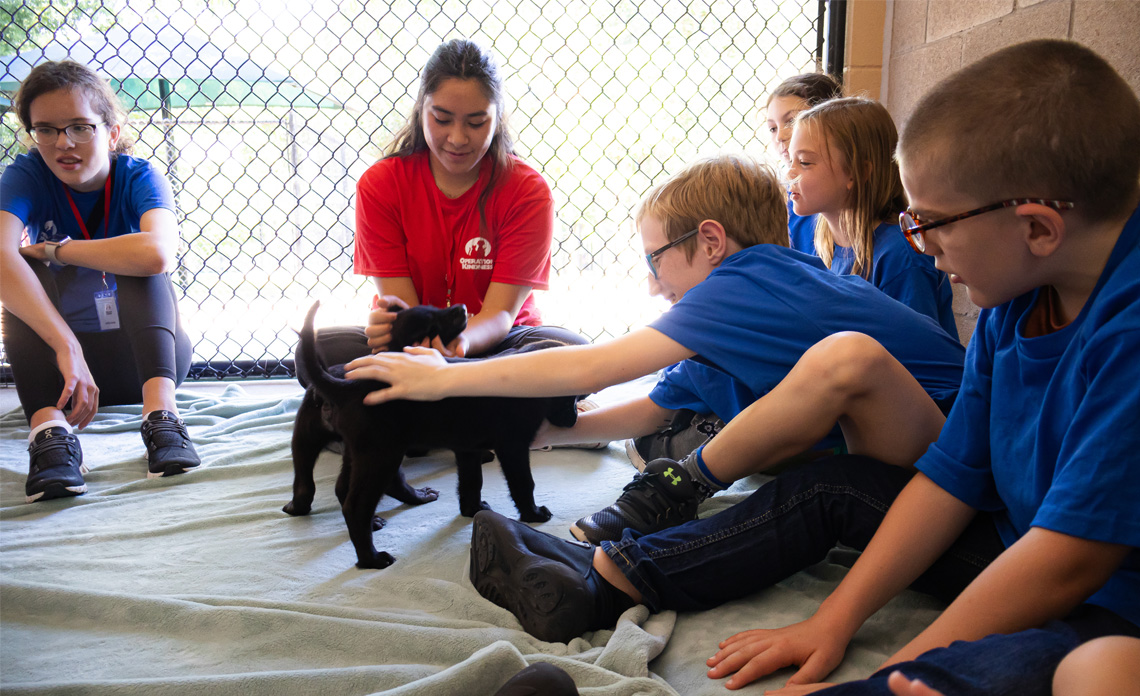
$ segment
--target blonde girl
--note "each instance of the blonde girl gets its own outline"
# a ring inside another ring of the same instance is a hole
[[[877,101],[858,96],[828,100],[797,115],[789,146],[789,192],[794,212],[801,216],[818,215],[814,236],[815,252],[836,275],[859,274],[888,295],[936,321],[951,336],[958,337],[952,310],[952,291],[946,275],[936,269],[930,256],[914,254],[898,227],[897,218],[907,205],[894,155],[898,132],[887,110]]]

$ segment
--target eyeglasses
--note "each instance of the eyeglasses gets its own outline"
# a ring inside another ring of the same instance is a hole
[[[77,123],[60,128],[45,125],[35,126],[26,130],[38,145],[52,145],[56,143],[60,132],[65,134],[73,143],[80,144],[88,143],[94,138],[98,124]]]
[[[671,248],[687,240],[695,235],[699,232],[699,228],[684,234],[676,239],[652,252],[645,254],[645,258],[654,279],[658,279],[658,270],[655,265],[654,258]]]
[[[924,235],[925,231],[984,213],[1005,208],[1028,204],[1036,204],[1048,206],[1059,211],[1073,209],[1074,203],[1065,201],[1029,198],[1016,198],[995,203],[962,213],[929,222],[923,222],[919,215],[908,207],[899,217],[900,228],[913,249],[919,253],[924,253],[926,246]]]

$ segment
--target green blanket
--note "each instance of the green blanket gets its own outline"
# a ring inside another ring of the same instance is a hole
[[[840,564],[824,563],[759,594],[702,614],[648,613],[643,606],[628,610],[614,630],[597,631],[565,644],[544,643],[524,633],[510,613],[480,598],[467,579],[470,520],[459,516],[452,456],[444,451],[404,463],[408,482],[441,490],[439,501],[414,508],[386,498],[379,506],[388,526],[376,533],[376,546],[397,556],[396,564],[384,570],[359,570],[333,491],[340,456],[325,451],[316,466],[317,495],[311,516],[294,519],[280,511],[291,495],[290,433],[301,391],[270,397],[231,384],[221,394],[192,389],[178,391],[179,407],[205,464],[200,470],[173,478],[147,479],[138,407],[105,407],[81,435],[90,492],[79,498],[25,504],[27,425],[18,409],[0,417],[0,688],[6,694],[36,693],[243,694],[492,694],[509,677],[533,661],[549,661],[568,670],[583,694],[722,694],[723,684],[705,677],[703,663],[720,641],[737,631],[792,622],[808,615],[845,572]],[[537,501],[554,511],[554,519],[539,528],[564,537],[571,522],[612,502],[634,472],[617,443],[604,451],[560,450],[532,454]],[[862,677],[934,618],[935,602],[909,592],[874,618],[860,633],[834,679]],[[517,515],[495,463],[485,465],[484,499],[505,515]],[[749,479],[705,505],[703,516],[745,496],[759,481]],[[756,693],[783,684],[788,671],[741,692]]]

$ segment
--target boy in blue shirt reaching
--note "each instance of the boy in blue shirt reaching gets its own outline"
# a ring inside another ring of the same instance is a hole
[[[887,694],[894,671],[946,694],[1049,694],[1054,670],[1067,652],[1102,635],[1140,636],[1140,391],[1140,209],[1140,103],[1125,81],[1099,56],[1070,41],[1035,41],[1004,49],[950,76],[921,100],[902,133],[898,156],[910,205],[901,226],[916,250],[925,252],[984,309],[967,354],[963,386],[938,439],[916,463],[917,475],[866,457],[839,456],[783,473],[740,504],[711,517],[646,535],[627,531],[620,540],[591,548],[552,537],[487,511],[475,516],[470,577],[480,593],[513,611],[527,630],[548,640],[566,640],[585,630],[611,626],[623,609],[638,601],[654,609],[701,610],[747,595],[819,560],[838,541],[865,552],[811,619],[782,629],[746,631],[727,638],[708,662],[710,676],[734,690],[786,666],[800,666],[781,693],[813,692],[841,660],[848,643],[862,623],[902,589],[912,585],[950,600],[945,612],[866,680],[834,686],[828,694]],[[730,450],[734,425],[756,415],[747,410],[712,442],[726,459],[747,460],[748,449]],[[897,408],[890,415],[905,432],[912,414]],[[777,401],[779,387],[751,407]]]

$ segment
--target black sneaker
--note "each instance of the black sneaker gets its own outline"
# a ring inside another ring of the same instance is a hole
[[[157,410],[150,413],[141,425],[141,433],[147,450],[148,468],[148,478],[177,475],[201,466],[201,461],[190,439],[184,422],[173,413],[163,410]]]
[[[638,471],[644,471],[647,462],[662,458],[680,461],[700,446],[711,440],[725,426],[724,422],[712,414],[700,415],[689,409],[681,409],[676,412],[669,425],[652,434],[627,440],[625,444],[626,453]]]
[[[87,486],[82,475],[89,470],[82,464],[82,453],[78,438],[61,427],[50,427],[38,433],[28,448],[30,456],[29,472],[25,488],[27,502],[81,495],[87,491]]]
[[[616,617],[598,617],[599,591],[591,577],[593,549],[590,545],[555,537],[533,529],[525,524],[491,511],[480,511],[474,516],[469,579],[481,596],[513,613],[528,633],[546,642],[566,642],[588,631],[603,627],[606,620],[614,621]]]
[[[615,541],[620,540],[625,529],[630,528],[642,533],[651,533],[695,519],[698,505],[706,497],[698,492],[689,475],[677,462],[663,458],[649,462],[643,472],[635,475],[633,481],[625,486],[623,493],[614,504],[590,516],[578,520],[570,529],[577,539],[595,544],[608,540]]]

